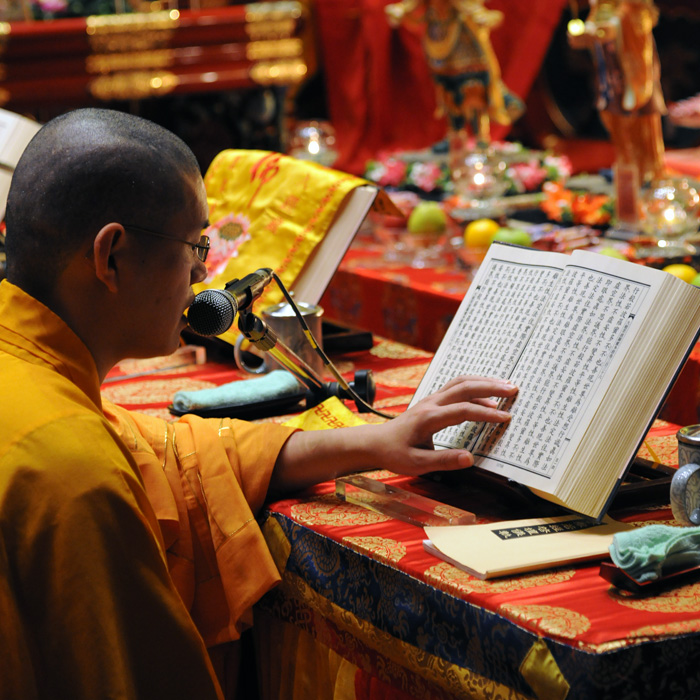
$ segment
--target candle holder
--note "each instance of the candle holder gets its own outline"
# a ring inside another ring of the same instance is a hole
[[[291,134],[288,147],[288,155],[303,160],[313,161],[329,167],[333,165],[338,155],[335,145],[335,131],[330,123],[323,121],[312,121],[298,122]]]
[[[660,253],[665,257],[693,254],[697,253],[700,205],[700,194],[694,183],[686,178],[667,178],[652,182],[642,193],[640,200],[641,213],[640,226],[643,232],[655,241]]]
[[[478,210],[480,216],[497,216],[503,213],[500,199],[505,193],[509,186],[506,176],[507,165],[506,160],[491,150],[469,152],[453,166],[452,175],[454,191],[470,209]]]

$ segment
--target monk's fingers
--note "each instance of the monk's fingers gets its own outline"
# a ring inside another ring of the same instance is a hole
[[[431,395],[433,401],[439,405],[469,401],[477,399],[487,399],[491,397],[507,397],[514,396],[517,392],[517,387],[505,380],[493,378],[462,376],[454,379],[447,383],[443,388]]]
[[[432,408],[434,409],[426,412],[422,419],[422,427],[431,435],[447,427],[460,424],[466,421],[501,423],[509,421],[511,416],[509,412],[490,406],[484,405],[474,402],[460,402]]]
[[[473,465],[474,460],[472,455],[469,451],[462,449],[424,449],[416,448],[411,452],[410,466],[407,470],[405,463],[403,473],[418,474],[422,474],[434,471],[449,471],[467,468]]]
[[[501,401],[491,398],[476,398],[471,400],[471,404],[472,403],[480,405],[491,408],[497,408],[501,405]]]

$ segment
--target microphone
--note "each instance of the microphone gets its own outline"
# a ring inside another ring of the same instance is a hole
[[[208,289],[197,294],[187,313],[188,324],[193,331],[202,336],[218,336],[228,330],[234,322],[236,314],[249,308],[273,278],[273,271],[268,268],[261,268],[241,279],[235,279],[225,285],[224,290]]]

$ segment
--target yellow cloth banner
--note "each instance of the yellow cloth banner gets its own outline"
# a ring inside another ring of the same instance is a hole
[[[563,700],[567,697],[570,687],[558,666],[545,641],[540,638],[535,641],[521,663],[520,672],[536,694],[536,697],[542,700]]]
[[[354,188],[367,183],[363,179],[310,162],[300,160],[274,152],[250,150],[226,150],[216,156],[204,178],[208,198],[210,226],[205,233],[211,238],[211,248],[207,262],[208,274],[206,281],[194,287],[196,292],[206,288],[221,288],[232,279],[240,278],[260,268],[272,268],[287,288],[291,288],[306,261],[327,232],[343,200]],[[265,290],[255,305],[260,309],[278,303],[283,297],[274,281]],[[233,327],[221,337],[232,344],[239,332]]]
[[[320,404],[290,419],[284,423],[285,426],[307,430],[318,430],[354,426],[367,424],[364,420],[347,408],[343,402],[333,395]]]

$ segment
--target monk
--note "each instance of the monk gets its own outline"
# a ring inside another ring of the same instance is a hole
[[[124,358],[163,355],[176,350],[194,285],[205,278],[207,200],[197,161],[182,140],[149,121],[111,110],[87,109],[70,112],[47,123],[28,145],[14,173],[6,214],[7,278],[0,287],[0,698],[20,698],[153,698],[199,700],[224,697],[209,652],[238,637],[250,618],[251,605],[280,580],[254,516],[269,494],[296,490],[319,481],[371,467],[411,474],[470,467],[473,455],[463,450],[434,451],[431,436],[441,428],[467,420],[505,422],[510,414],[497,409],[493,397],[514,396],[517,388],[497,379],[461,377],[389,423],[303,433],[281,426],[187,416],[174,424],[109,405],[100,398],[100,385],[111,367]]]

